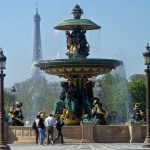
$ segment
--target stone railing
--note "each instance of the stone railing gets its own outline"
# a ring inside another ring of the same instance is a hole
[[[35,133],[33,129],[31,128],[33,127],[25,127],[17,126],[13,126],[11,127],[6,127],[6,131],[7,131],[5,135],[7,134],[7,136],[5,136],[7,141],[7,143],[35,143]],[[80,126],[64,126],[62,131],[64,136],[65,141],[68,143],[79,143],[81,141],[82,135],[82,127]],[[55,132],[54,130],[55,135],[57,134],[55,129]]]
[[[107,143],[109,142],[114,143],[133,143],[144,142],[144,141],[146,134],[146,126],[144,126],[140,124],[131,124],[129,125],[115,125],[95,126],[91,125],[73,126],[64,126],[63,129],[64,141],[67,143],[88,143],[86,142]],[[30,127],[26,127],[14,126],[13,127],[5,126],[5,136],[7,143],[35,143],[35,134],[34,130]],[[56,136],[56,132],[55,130],[55,134]]]

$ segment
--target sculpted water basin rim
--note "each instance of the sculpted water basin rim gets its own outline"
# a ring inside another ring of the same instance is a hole
[[[117,60],[113,59],[106,59],[100,58],[102,59],[91,58],[87,58],[85,59],[63,59],[47,60],[41,61],[35,64],[38,67],[42,70],[44,70],[46,73],[59,76],[62,77],[67,78],[70,76],[80,75],[84,76],[89,77],[95,76],[110,72],[113,69],[122,64],[122,61]]]

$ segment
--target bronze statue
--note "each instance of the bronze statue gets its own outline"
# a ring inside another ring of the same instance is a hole
[[[102,107],[102,103],[100,102],[96,99],[93,103],[94,107],[93,106],[92,112],[95,123],[95,125],[106,125],[106,122],[105,117],[106,113],[104,109]]]
[[[13,108],[10,108],[10,110],[9,114],[8,114],[10,118],[10,123],[9,121],[10,125],[15,126],[24,126],[23,119],[24,118],[23,115],[21,107],[22,107],[22,102],[16,102],[15,104],[15,108],[13,111]]]
[[[64,103],[65,97],[62,93],[59,98],[60,99],[56,101],[54,105],[54,115],[58,115],[62,114],[64,107]]]
[[[79,106],[77,105],[79,105],[76,99],[73,99],[75,98],[71,96],[73,95],[68,95],[68,93],[66,93],[66,98],[64,102],[65,104],[65,109],[67,109],[70,113],[71,115],[72,113],[72,119],[76,119],[79,118],[79,108],[78,110]]]
[[[87,32],[84,30],[76,29],[71,32],[73,33],[71,33],[68,31],[66,31],[67,44],[67,48],[68,50],[67,54],[69,57],[70,58],[84,57],[84,58],[88,56],[89,54],[89,49],[90,47],[86,39],[85,33]]]
[[[85,114],[90,114],[92,109],[93,101],[94,95],[93,97],[93,92],[94,82],[90,81],[86,81],[86,82],[82,84],[82,90],[81,88],[82,93],[81,91],[82,103],[82,107]]]
[[[133,113],[131,117],[131,121],[134,122],[141,122],[143,118],[143,113],[140,109],[140,107],[139,109],[140,103],[135,103],[135,105],[133,109]]]

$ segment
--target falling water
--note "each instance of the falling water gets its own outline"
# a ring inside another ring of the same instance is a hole
[[[18,90],[17,93],[17,98],[18,100],[23,102],[23,108],[22,106],[24,117],[24,122],[28,121],[32,122],[35,117],[40,111],[49,113],[49,112],[53,111],[54,103],[57,100],[59,92],[60,92],[58,83],[50,83],[46,81],[48,80],[39,80],[29,79],[16,85]]]
[[[128,89],[128,82],[126,76],[125,68],[124,65],[122,65],[113,70],[112,71],[111,73],[104,75],[100,78],[100,80],[98,79],[94,89],[95,89],[95,96],[99,97],[106,111],[111,117],[111,115],[114,116],[115,120],[114,118],[111,122],[111,124],[121,124],[126,122],[130,119],[131,105],[131,98]],[[104,80],[105,77],[105,82]]]
[[[121,94],[120,92],[121,95],[120,100],[123,106],[125,106],[126,117],[126,121],[128,121],[130,119],[131,105],[131,97],[129,93],[128,87],[128,83],[126,75],[125,67],[126,66],[122,65],[118,67],[111,72],[112,76],[113,76],[118,80],[116,80],[118,83],[119,86],[120,84],[123,90]]]

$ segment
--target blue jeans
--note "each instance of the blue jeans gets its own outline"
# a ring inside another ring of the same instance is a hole
[[[45,137],[45,130],[41,128],[38,128],[39,132],[39,137],[40,145],[42,145],[44,141]]]

